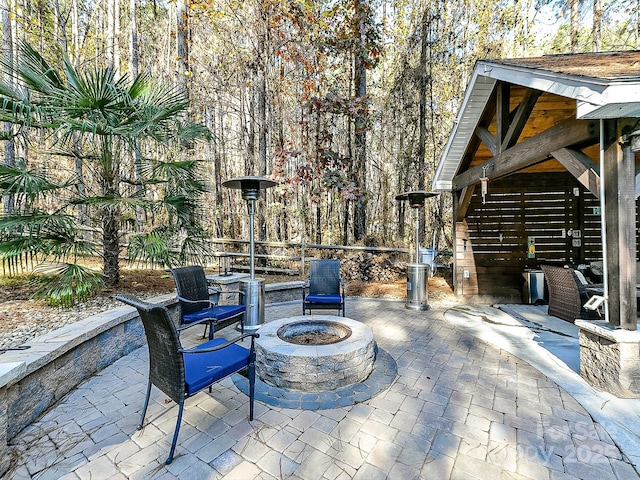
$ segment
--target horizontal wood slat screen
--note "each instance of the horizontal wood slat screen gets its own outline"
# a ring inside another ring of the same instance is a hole
[[[525,266],[533,267],[542,262],[565,262],[578,263],[599,259],[601,255],[599,201],[568,174],[537,175],[521,174],[490,182],[484,205],[478,188],[474,194],[467,215],[469,236],[472,243],[477,266],[492,267],[494,263],[507,260],[519,269]],[[527,258],[528,237],[535,237],[536,258],[532,259]],[[581,247],[572,246],[573,238],[566,234],[571,230],[581,230]],[[574,195],[574,188],[578,188],[579,194]]]
[[[499,290],[507,286],[519,289],[523,282],[522,273],[526,268],[535,268],[544,263],[562,263],[580,264],[601,259],[602,253],[600,226],[599,200],[575,180],[570,174],[562,173],[547,174],[518,174],[489,182],[484,205],[479,186],[475,190],[466,215],[467,228],[465,233],[468,243],[466,251],[459,239],[456,251],[459,265],[468,265],[477,276],[478,294],[491,294],[492,286]],[[528,258],[528,237],[535,237],[535,258]],[[577,230],[581,233],[579,238],[567,234]],[[581,246],[574,246],[573,241],[579,239]],[[473,262],[465,253],[472,252]]]

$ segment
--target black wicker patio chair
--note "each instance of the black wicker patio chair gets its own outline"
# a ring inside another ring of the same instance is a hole
[[[336,259],[330,260],[310,260],[310,275],[303,289],[303,316],[308,311],[315,309],[320,309],[325,310],[330,309],[341,310],[343,316],[345,316],[345,291],[344,282],[340,275],[340,262]]]
[[[541,265],[548,287],[549,296],[548,309],[548,314],[565,320],[574,323],[576,319],[590,319],[588,320],[600,319],[599,312],[585,309],[583,305],[589,300],[589,295],[586,290],[586,286],[576,274],[573,269],[549,265]]]
[[[197,324],[205,323],[205,336],[207,324],[209,328],[209,340],[213,339],[215,329],[219,329],[240,322],[241,333],[244,333],[244,315],[246,308],[241,300],[244,293],[240,291],[224,291],[224,293],[238,294],[239,298],[238,304],[218,305],[219,296],[223,291],[209,286],[202,266],[190,266],[178,268],[169,269],[173,276],[176,285],[177,295],[180,305],[180,324],[178,331]]]
[[[211,385],[228,376],[244,369],[248,369],[249,387],[249,420],[253,420],[254,410],[255,370],[255,357],[254,338],[258,337],[258,333],[249,333],[228,341],[223,338],[208,341],[191,349],[184,349],[181,345],[177,331],[166,307],[145,302],[128,295],[118,295],[116,299],[136,308],[143,323],[149,354],[149,377],[145,400],[138,429],[142,429],[151,393],[151,386],[154,385],[171,398],[179,406],[176,425],[170,450],[166,465],[172,462],[180,429],[185,400],[207,387],[212,391]],[[246,337],[251,337],[251,344],[249,349],[236,344]]]

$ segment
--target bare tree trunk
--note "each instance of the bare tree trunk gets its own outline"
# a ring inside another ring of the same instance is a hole
[[[570,43],[571,53],[577,53],[579,45],[578,39],[579,19],[579,0],[570,0]]]
[[[176,61],[177,83],[185,94],[188,94],[188,78],[190,70],[189,61],[188,39],[189,35],[188,8],[188,0],[176,0]]]
[[[77,1],[73,0],[71,4],[70,17],[71,15],[71,37],[70,42],[67,34],[66,19],[60,10],[59,2],[56,0],[55,6],[57,22],[63,45],[63,49],[68,55],[74,67],[78,67],[79,47],[78,8]],[[79,198],[84,198],[86,190],[84,178],[84,162],[82,152],[83,145],[81,135],[77,132],[73,132],[72,139],[75,173],[77,178],[76,191]],[[86,204],[81,204],[76,207],[81,225],[88,225],[89,221],[88,208]],[[81,237],[88,240],[88,232],[81,232]]]
[[[84,198],[86,193],[86,189],[84,173],[84,161],[82,155],[82,140],[79,132],[73,132],[72,136],[75,172],[77,179],[76,190],[79,198]],[[82,225],[89,225],[90,221],[88,211],[88,204],[82,203],[77,206],[79,218]],[[86,239],[89,236],[84,233],[81,236]]]
[[[77,0],[72,0],[71,3],[71,51],[69,56],[71,60],[72,64],[77,65],[78,59],[80,55],[80,42],[79,23],[78,4]]]
[[[267,33],[265,32],[260,34],[260,38],[258,44],[259,70],[258,101],[257,109],[258,119],[258,143],[259,165],[259,176],[266,176],[267,170],[267,108],[266,104],[267,90],[267,64],[266,41]],[[267,236],[266,218],[265,214],[266,206],[266,200],[261,202],[263,206],[259,209],[258,216],[258,222],[259,226],[258,237],[259,241],[265,241]],[[265,22],[264,28],[268,30],[268,22]],[[266,198],[266,192],[263,198]]]
[[[284,127],[285,119],[284,106],[282,101],[278,101],[277,110],[273,115],[275,117],[273,130],[277,147],[284,148],[285,138]],[[285,197],[281,197],[281,202],[282,202],[280,211],[277,216],[278,233],[277,231],[276,241],[288,241],[289,237],[289,224],[287,216],[288,202]],[[281,64],[278,72],[280,84],[283,84],[285,77],[285,69],[283,64]]]
[[[353,130],[355,129],[354,121],[353,123],[350,119],[346,123],[345,129],[347,134],[345,141],[347,153],[347,158],[352,159],[353,164],[354,152]],[[343,228],[343,245],[348,245],[349,237],[349,228],[351,217],[351,209],[349,200],[344,200],[344,216],[342,224]],[[353,86],[352,82],[354,81],[353,74],[349,78],[348,92],[352,90]],[[349,172],[349,175],[353,177],[353,173]],[[352,164],[351,168],[354,168]]]
[[[106,19],[107,23],[106,52],[106,56],[107,64],[110,68],[115,69],[115,51],[114,49],[116,40],[115,39],[115,25],[117,20],[116,17],[115,4],[118,0],[107,0],[107,12]]]
[[[355,153],[353,169],[355,183],[362,191],[366,191],[366,157],[367,151],[366,128],[366,119],[361,111],[354,117],[354,129]],[[354,73],[354,78],[355,96],[361,99],[365,97],[367,93],[367,81],[366,68],[360,51],[355,52]],[[354,223],[353,227],[354,237],[354,241],[359,241],[366,235],[366,204],[363,202],[356,202],[354,206]],[[358,25],[360,38],[359,43],[364,47],[366,44],[363,15],[362,0],[357,0],[356,5],[356,14],[359,15]]]
[[[129,48],[130,52],[129,59],[129,71],[131,79],[137,78],[139,74],[139,49],[138,42],[137,19],[137,9],[136,0],[130,0],[130,19],[129,17],[130,32],[129,39],[130,43]],[[134,150],[134,168],[136,181],[142,179],[142,156],[139,143],[136,139]],[[138,226],[142,225],[144,220],[144,211],[140,208],[136,208],[136,218]],[[136,191],[140,191],[143,187],[139,184],[136,184]]]
[[[406,172],[404,155],[405,143],[405,137],[401,132],[398,136],[398,151],[400,152],[398,169],[397,188],[397,194],[405,191],[405,185]],[[405,236],[406,223],[405,214],[405,202],[398,202],[398,207],[397,211],[398,215],[398,237],[404,240]],[[401,87],[400,98],[404,97],[403,90]],[[399,130],[397,125],[395,125],[397,130]]]
[[[254,91],[254,87],[246,87],[247,96],[246,94],[248,114],[243,115],[241,120],[244,124],[244,130],[246,133],[247,140],[246,149],[247,155],[245,163],[245,175],[255,175],[255,140],[256,136],[255,129],[255,110]]]
[[[321,217],[322,219],[321,210],[321,206],[319,201],[316,205],[315,226],[316,233],[315,238],[315,242],[318,244],[322,244],[322,224]]]
[[[344,207],[343,228],[343,232],[342,245],[348,245],[349,239],[348,233],[349,231],[349,212],[350,208],[349,207],[350,203],[348,200],[344,202]]]
[[[406,207],[405,209],[406,202],[402,201],[404,202],[399,202],[398,209],[398,234],[400,238],[404,238],[405,234],[406,226],[405,215]]]
[[[601,51],[602,21],[603,13],[603,9],[602,0],[594,0],[593,9],[593,49],[595,53]]]
[[[2,25],[4,61],[7,66],[3,72],[6,81],[11,83],[11,67],[13,64],[13,55],[14,55],[11,20],[8,0],[0,0],[0,5]],[[15,165],[15,142],[13,138],[13,128],[11,123],[5,121],[3,129],[8,138],[5,142],[4,164],[10,167]],[[6,195],[3,199],[3,204],[4,214],[9,214],[13,213],[15,206],[15,199],[13,195]]]
[[[425,162],[426,148],[427,128],[426,124],[427,110],[427,85],[431,67],[431,60],[428,54],[428,33],[430,29],[430,10],[425,9],[422,19],[421,32],[421,41],[420,66],[418,83],[419,87],[419,133],[417,157],[417,190],[424,190],[425,186]],[[421,208],[418,213],[419,227],[418,231],[419,235],[417,241],[424,246],[425,234],[425,208]],[[430,69],[428,73],[426,69]]]
[[[138,42],[137,19],[137,9],[136,0],[130,0],[130,60],[130,66],[129,64],[131,78],[134,79],[139,75],[139,49]]]
[[[59,0],[54,0],[54,8],[56,19],[55,25],[55,29],[57,36],[60,40],[59,42],[62,49],[68,55],[68,49],[69,45],[67,36],[66,25],[66,21],[65,16],[61,10]]]
[[[640,49],[640,0],[637,0],[636,5],[636,47]]]
[[[209,127],[212,131],[218,133],[213,135],[214,140],[213,145],[213,175],[215,183],[215,203],[217,212],[221,212],[223,200],[222,191],[222,159],[221,150],[224,145],[224,133],[223,116],[221,110],[219,113],[219,121],[216,123],[216,114],[221,108],[221,103],[218,101],[214,103],[214,110],[210,115],[210,120],[211,124]],[[223,226],[221,216],[219,213],[214,220],[215,230],[216,237],[223,237]]]
[[[113,63],[116,77],[120,76],[120,62],[121,58],[120,45],[119,41],[120,39],[120,5],[119,0],[113,0],[114,6],[114,12],[115,18],[113,24],[114,28],[113,45]]]

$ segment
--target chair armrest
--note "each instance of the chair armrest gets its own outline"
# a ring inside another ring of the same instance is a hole
[[[227,298],[226,295],[228,294],[238,294],[238,303],[242,303],[243,296],[245,295],[245,292],[240,290],[223,290],[217,287],[208,287],[208,291],[210,296],[210,300],[213,305],[218,305],[219,300],[221,295],[225,295],[226,296],[222,298]]]
[[[245,295],[245,292],[241,290],[228,290],[223,292],[228,293],[237,293],[241,295]]]
[[[215,305],[215,302],[211,302],[211,300],[190,300],[185,298],[178,295],[176,298],[180,301],[183,302],[193,304],[203,303],[207,303],[211,306]]]
[[[237,293],[241,295],[245,295],[245,292],[241,290],[226,290],[216,286],[210,285],[208,288],[209,292],[212,292],[220,294],[233,293]]]
[[[234,294],[245,295],[245,292],[241,290],[222,290],[218,293],[225,294],[232,293]]]
[[[218,304],[220,295],[222,291],[214,287],[208,287],[209,301],[212,306]]]
[[[203,348],[194,347],[187,349],[182,348],[178,350],[181,353],[205,353],[217,351],[225,348],[246,338],[251,337],[252,345],[255,338],[259,338],[259,333],[255,332],[248,333],[239,336],[222,344],[213,347]]]

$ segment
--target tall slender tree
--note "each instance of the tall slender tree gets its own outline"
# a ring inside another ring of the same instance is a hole
[[[367,66],[368,54],[366,47],[368,43],[367,34],[367,24],[372,20],[370,16],[371,11],[365,0],[355,0],[355,14],[354,19],[356,38],[354,53],[354,94],[356,98],[364,102],[367,94]],[[354,125],[355,155],[352,170],[354,174],[354,180],[361,189],[367,191],[367,126],[366,111],[363,107],[354,117]],[[355,203],[353,228],[355,241],[362,240],[366,233],[366,203],[364,199]]]
[[[601,51],[602,45],[602,29],[603,9],[602,0],[594,0],[593,3],[593,51],[597,52]]]
[[[188,90],[189,77],[193,74],[190,68],[189,53],[189,0],[176,0],[176,26],[175,30],[176,52],[175,56],[176,62],[176,68],[175,68],[177,84],[181,87],[184,93],[188,96],[189,88]]]
[[[570,14],[570,41],[571,53],[577,53],[579,50],[579,36],[578,38],[579,30],[579,0],[569,0]]]
[[[9,0],[0,0],[0,6],[2,26],[3,42],[3,73],[4,81],[8,83],[12,83],[11,73],[13,65],[13,58],[14,54],[12,26]],[[5,122],[3,128],[4,152],[4,165],[11,167],[15,164],[15,142],[12,123]],[[3,208],[5,213],[12,213],[15,205],[15,200],[12,194],[10,193],[3,197]]]

